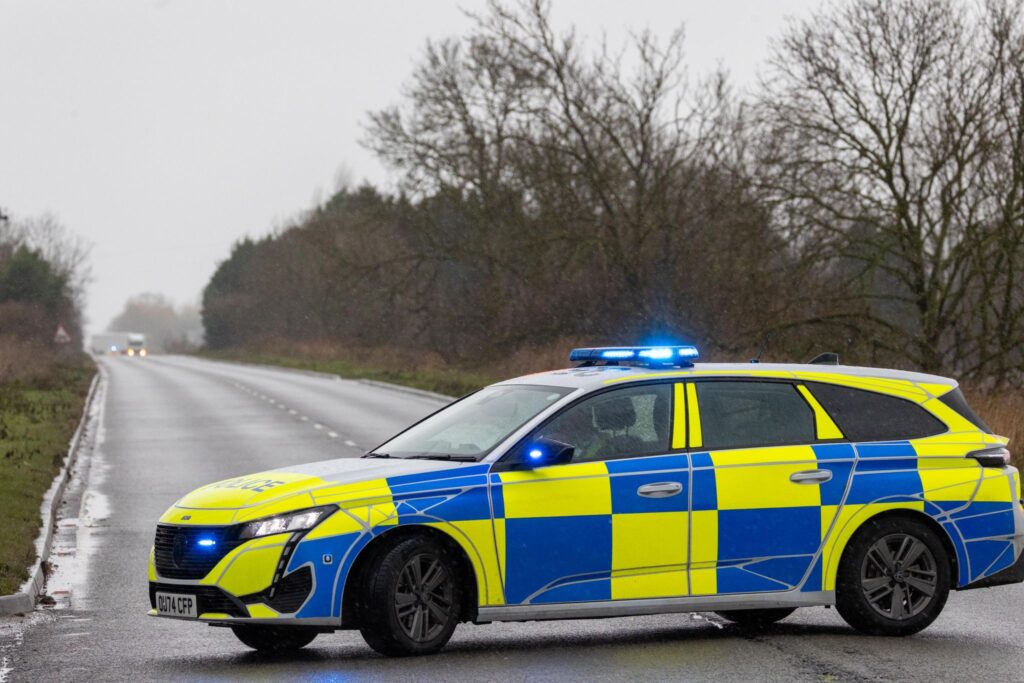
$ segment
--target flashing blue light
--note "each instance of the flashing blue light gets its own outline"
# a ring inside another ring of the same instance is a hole
[[[534,448],[528,452],[528,456],[532,459],[536,460],[542,458],[543,452],[539,449]]]
[[[572,349],[568,360],[573,362],[626,361],[635,361],[655,366],[672,365],[687,367],[700,356],[696,347],[689,345],[654,345],[650,346],[587,348]]]
[[[207,548],[214,547],[216,544],[216,540],[208,538],[203,538],[198,540],[197,544],[202,547]]]

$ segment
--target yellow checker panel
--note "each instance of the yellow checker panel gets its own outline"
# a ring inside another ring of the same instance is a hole
[[[258,592],[270,586],[279,559],[283,548],[283,544],[278,546],[262,547],[244,552],[237,556],[231,564],[225,569],[217,582],[219,587],[234,595],[239,596]]]
[[[427,524],[442,531],[456,540],[466,553],[474,567],[478,589],[479,605],[500,605],[504,603],[499,564],[493,535],[494,531],[491,520],[468,520]]]
[[[696,386],[689,382],[686,386],[689,438],[690,448],[699,448],[703,445],[702,436],[702,428],[699,407],[696,390]]]
[[[805,400],[811,407],[815,415],[816,431],[817,438],[822,440],[843,439],[843,434],[833,420],[816,399],[805,386],[801,384],[797,388]]]
[[[977,487],[979,479],[982,473],[980,466],[972,466],[939,468],[931,467],[920,469],[919,473],[922,484],[922,490],[926,500],[935,502],[948,501],[967,501],[971,499]]]
[[[690,575],[690,593],[694,595],[708,595],[717,593],[717,572],[716,567],[718,556],[718,514],[716,510],[705,510],[691,512]]]
[[[685,570],[688,527],[688,515],[684,512],[616,514],[612,516],[612,569],[611,592],[613,599],[628,599],[687,595],[687,579]]]
[[[789,478],[793,473],[817,468],[817,462],[813,449],[809,446],[785,446],[781,447],[714,452],[711,456],[715,469],[718,509],[748,509],[817,506],[821,503],[819,486],[792,483]]]
[[[503,493],[506,518],[524,518],[611,514],[611,494],[607,468],[603,462],[564,465],[517,472],[502,472],[500,476],[503,486]]]
[[[687,425],[685,391],[685,385],[681,383],[674,384],[673,415],[673,426],[672,449],[681,449],[686,448],[687,442]]]
[[[974,501],[985,502],[1013,502],[1017,499],[1015,482],[1012,477],[1000,470],[983,468],[984,475]]]

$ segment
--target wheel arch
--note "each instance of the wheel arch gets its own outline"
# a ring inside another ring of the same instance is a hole
[[[933,517],[921,510],[910,507],[892,507],[880,510],[870,510],[871,506],[865,506],[866,509],[860,511],[842,527],[828,557],[828,561],[825,567],[825,590],[834,590],[839,567],[843,557],[847,551],[854,536],[861,531],[868,522],[884,519],[907,519],[922,522],[932,530],[940,538],[946,552],[954,588],[960,585],[959,572],[961,559],[954,543],[947,530]]]
[[[343,627],[357,627],[360,616],[360,592],[363,587],[367,573],[381,553],[407,539],[419,536],[432,539],[441,544],[457,559],[466,590],[463,596],[462,621],[471,621],[476,620],[479,602],[478,571],[462,544],[451,535],[436,527],[423,524],[407,524],[394,527],[378,534],[359,550],[348,572],[344,585],[341,614]]]

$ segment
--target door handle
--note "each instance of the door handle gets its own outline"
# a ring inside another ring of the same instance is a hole
[[[825,483],[831,480],[833,476],[831,470],[818,469],[814,470],[810,470],[797,472],[791,475],[790,479],[793,483],[804,484],[820,484]]]
[[[673,496],[679,494],[683,489],[683,485],[678,482],[661,482],[642,485],[636,490],[639,496],[650,498],[664,498]]]

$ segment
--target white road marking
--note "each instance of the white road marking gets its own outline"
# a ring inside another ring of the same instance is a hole
[[[337,438],[338,436],[337,432],[329,431],[327,435],[331,438]]]
[[[299,420],[305,422],[309,420],[310,419],[306,416],[300,416]]]
[[[289,409],[289,414],[293,415],[297,415],[297,411],[293,409]]]
[[[357,446],[355,442],[351,440],[345,440],[344,443],[348,446],[353,447]]]
[[[316,423],[313,425],[314,429],[320,430],[323,429],[323,425],[319,424],[320,423]]]

